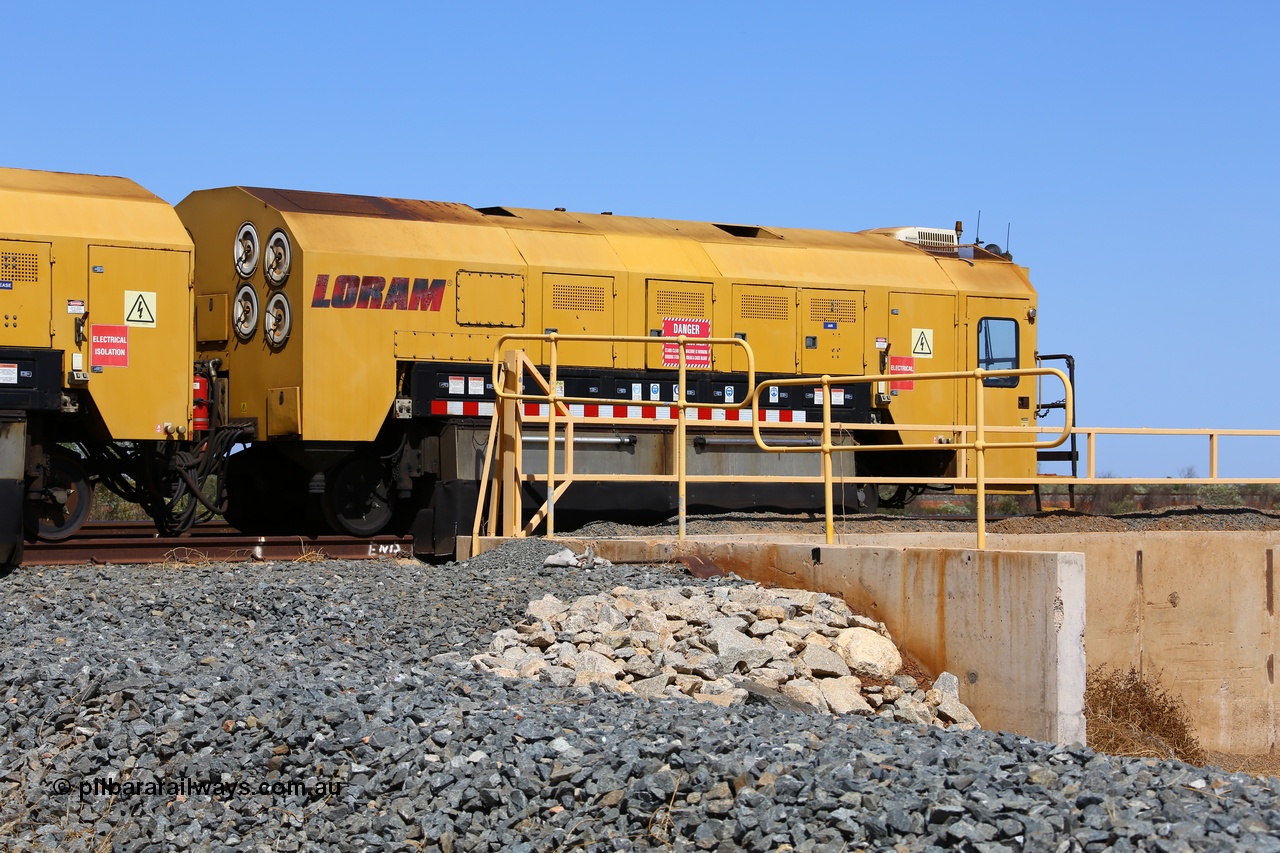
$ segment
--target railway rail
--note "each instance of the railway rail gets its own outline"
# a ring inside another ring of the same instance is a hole
[[[178,537],[159,537],[152,522],[88,522],[75,534],[61,541],[26,544],[22,566],[60,565],[82,563],[109,564],[219,561],[353,559],[363,558],[390,559],[413,556],[412,538],[387,535],[368,538],[333,535],[313,537],[248,535],[225,525],[201,525]]]

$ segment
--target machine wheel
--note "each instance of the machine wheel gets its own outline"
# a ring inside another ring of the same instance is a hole
[[[78,530],[89,514],[92,502],[92,487],[80,459],[67,452],[52,452],[47,455],[43,480],[43,488],[37,491],[37,498],[27,500],[27,527],[42,541],[63,541]]]
[[[878,486],[873,484],[861,484],[857,488],[858,513],[876,513],[880,504],[880,500]]]
[[[386,465],[374,455],[361,453],[346,459],[327,474],[324,504],[326,518],[335,531],[354,536],[373,536],[387,526],[393,515],[395,494],[391,474]]]

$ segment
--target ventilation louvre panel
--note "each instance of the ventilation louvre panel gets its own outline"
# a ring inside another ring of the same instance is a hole
[[[784,296],[775,296],[756,294],[745,294],[741,297],[740,308],[740,319],[790,320],[790,300]]]
[[[39,269],[38,256],[34,253],[2,252],[0,256],[0,279],[14,282],[37,283],[39,279]]]

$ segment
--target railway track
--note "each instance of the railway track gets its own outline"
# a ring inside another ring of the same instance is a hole
[[[85,523],[79,531],[63,541],[26,543],[22,565],[28,566],[79,564],[186,563],[210,561],[244,561],[386,558],[413,557],[412,538],[391,535],[362,538],[338,535],[312,537],[250,535],[224,524],[203,524],[178,537],[161,537],[149,521],[95,521]],[[775,523],[795,523],[793,519],[762,514],[741,514],[724,519],[733,527],[732,522],[746,520],[766,532]],[[973,516],[947,516],[950,521],[973,522]],[[915,516],[899,516],[900,521],[910,522]]]
[[[21,565],[32,566],[88,563],[105,564],[224,561],[303,560],[413,557],[412,539],[408,537],[382,536],[363,538],[335,535],[313,537],[249,535],[225,525],[202,525],[185,534],[175,537],[160,537],[151,522],[90,522],[63,541],[27,543]]]

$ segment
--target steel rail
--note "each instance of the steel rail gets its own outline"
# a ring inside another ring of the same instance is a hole
[[[365,538],[329,535],[315,537],[250,535],[225,527],[199,528],[177,537],[160,537],[150,523],[124,523],[116,524],[89,524],[63,541],[26,543],[21,566],[41,566],[75,564],[192,563],[262,561],[274,560],[303,562],[324,559],[388,559],[413,557],[412,537],[384,536]]]

